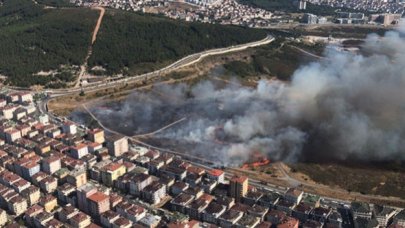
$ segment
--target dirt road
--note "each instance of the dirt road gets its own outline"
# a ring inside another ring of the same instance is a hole
[[[83,77],[87,70],[88,59],[89,59],[92,53],[93,45],[95,42],[97,38],[97,35],[99,30],[105,13],[105,9],[101,7],[92,7],[93,10],[99,10],[100,12],[100,14],[94,29],[93,32],[91,43],[88,49],[88,52],[85,59],[83,64],[80,67],[80,71],[77,80],[76,80],[74,88],[78,88],[80,85],[82,77]]]
[[[105,9],[101,7],[94,7],[91,9],[99,10],[100,12],[100,14],[95,27],[93,33],[91,44],[93,45],[95,42],[97,38],[97,35],[99,30],[105,13]]]

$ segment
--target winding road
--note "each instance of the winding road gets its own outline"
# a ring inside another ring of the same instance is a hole
[[[276,39],[272,36],[268,35],[268,36],[261,40],[244,44],[242,44],[224,48],[213,49],[190,55],[183,58],[163,68],[149,73],[116,79],[116,80],[104,82],[98,82],[90,83],[80,88],[52,89],[45,90],[46,93],[50,94],[51,97],[72,94],[81,92],[82,90],[85,92],[92,92],[114,87],[117,85],[125,83],[128,84],[144,81],[144,80],[160,76],[181,68],[194,64],[201,61],[207,57],[212,56],[234,52],[241,51],[249,48],[256,47],[268,44],[274,41]],[[23,89],[25,88],[13,87],[9,88],[16,89]]]

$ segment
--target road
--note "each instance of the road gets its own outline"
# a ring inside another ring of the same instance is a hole
[[[291,45],[289,45],[289,46],[298,50],[309,56],[319,59],[324,59],[324,57],[322,56],[317,55],[313,53],[307,51],[301,48]]]
[[[120,78],[105,82],[98,82],[90,83],[80,88],[52,89],[48,89],[44,91],[53,97],[72,94],[79,93],[83,90],[85,92],[93,92],[110,88],[112,88],[120,84],[130,84],[143,81],[151,78],[158,77],[162,75],[181,68],[194,64],[202,60],[207,57],[212,56],[234,52],[241,51],[249,48],[256,47],[268,44],[274,41],[276,39],[272,36],[268,35],[267,37],[261,40],[244,44],[242,44],[224,48],[213,49],[190,55],[183,58],[175,62],[170,65],[158,70],[149,73]],[[28,90],[27,88],[15,87],[9,87],[10,89],[21,90]]]
[[[85,74],[87,70],[88,62],[88,60],[92,54],[93,46],[97,38],[97,35],[103,19],[105,13],[105,9],[101,7],[92,7],[91,9],[100,11],[99,17],[93,31],[91,43],[88,49],[88,52],[83,63],[80,67],[80,70],[74,86],[74,88],[78,88],[80,86],[82,78]]]
[[[139,75],[121,79],[114,81],[101,84],[90,85],[82,88],[85,92],[94,91],[113,87],[120,83],[131,83],[143,80],[147,77],[158,76],[165,72],[193,64],[208,56],[221,54],[241,50],[248,48],[267,44],[273,41],[273,37],[269,36],[262,40],[246,44],[226,48],[216,49],[190,55],[160,70],[142,75]],[[180,156],[196,165],[198,165],[207,169],[212,169],[213,165],[217,165],[215,161],[210,161],[203,158],[163,148],[156,147],[145,143],[139,140],[138,136],[133,137],[128,135],[132,142],[165,152]],[[74,93],[80,92],[81,88],[70,88],[72,89],[52,90],[46,90],[51,96],[38,104],[39,109],[44,113],[48,113],[52,119],[56,119],[52,114],[47,112],[47,103],[50,99]],[[292,178],[282,166],[280,169],[284,176],[285,180],[289,183],[289,186],[297,186],[301,185],[315,188],[319,188],[319,185],[314,185],[302,182],[293,177]],[[251,178],[251,182],[253,186],[265,189],[269,189],[275,191],[279,191],[285,187],[270,185],[264,185],[258,180]],[[106,127],[91,113],[84,104],[84,109],[93,117],[106,132],[123,135],[122,134]],[[363,198],[367,198],[371,200],[378,200],[382,199],[389,200],[394,200],[388,197],[372,196],[368,196],[358,194]],[[333,201],[339,201],[338,199],[332,198],[327,198]],[[229,178],[234,173],[227,173]],[[339,193],[348,193],[339,190]],[[331,189],[326,186],[321,186],[325,188]],[[351,193],[351,195],[355,195],[357,193]],[[183,121],[182,119],[178,121]]]
[[[188,118],[184,117],[167,125],[159,129],[149,133],[135,135],[131,137],[135,138],[139,138],[152,137],[152,136],[157,134],[175,125],[176,125],[181,122],[185,121]]]

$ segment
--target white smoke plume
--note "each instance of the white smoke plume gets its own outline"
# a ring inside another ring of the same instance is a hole
[[[385,36],[369,35],[362,47],[362,54],[329,50],[322,60],[301,67],[293,74],[291,82],[269,81],[260,81],[255,89],[234,85],[219,88],[212,82],[202,82],[189,88],[185,85],[167,86],[158,86],[149,94],[134,93],[113,112],[95,109],[96,114],[109,125],[118,129],[124,128],[121,123],[125,121],[128,128],[135,133],[140,133],[148,127],[155,128],[187,116],[187,120],[156,135],[157,139],[169,139],[188,143],[187,153],[194,153],[225,164],[239,163],[250,159],[253,152],[259,152],[274,160],[284,160],[289,161],[333,159],[337,160],[356,159],[367,161],[405,160],[405,39],[403,30],[389,31]]]

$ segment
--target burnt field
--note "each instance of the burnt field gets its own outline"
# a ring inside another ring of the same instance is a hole
[[[330,186],[336,186],[346,190],[349,192],[358,192],[362,194],[390,196],[399,197],[405,199],[405,170],[403,162],[393,161],[380,163],[358,163],[350,162],[344,163],[340,162],[320,163],[298,163],[289,165],[295,174],[294,176],[298,177],[302,174],[306,175],[312,180],[318,183]]]

